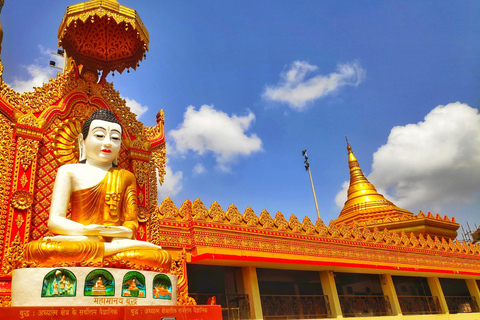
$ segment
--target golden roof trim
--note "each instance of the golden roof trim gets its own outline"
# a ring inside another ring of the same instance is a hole
[[[249,206],[243,216],[232,203],[225,213],[220,205],[215,201],[208,210],[200,200],[196,199],[193,204],[187,199],[178,210],[170,198],[166,198],[153,214],[152,220],[163,226],[186,226],[198,226],[216,229],[233,231],[248,234],[262,231],[262,234],[285,238],[301,238],[314,241],[324,241],[328,239],[340,239],[353,241],[359,244],[365,243],[375,243],[392,247],[429,250],[471,255],[480,255],[480,245],[442,238],[419,235],[418,237],[411,233],[392,231],[385,229],[381,230],[376,227],[372,230],[366,225],[361,226],[357,224],[350,225],[344,224],[337,226],[332,220],[327,228],[320,218],[314,226],[307,217],[303,218],[303,223],[299,225],[299,220],[295,215],[291,215],[288,222],[281,212],[277,212],[274,220],[264,208],[259,218]]]

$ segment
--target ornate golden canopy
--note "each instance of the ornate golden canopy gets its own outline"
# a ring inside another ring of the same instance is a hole
[[[74,5],[68,7],[59,28],[58,36],[60,45],[64,48],[68,56],[73,58],[79,66],[81,64],[92,70],[116,71],[121,72],[127,68],[136,68],[148,50],[149,36],[147,31],[136,11],[121,5],[115,0],[92,0]]]

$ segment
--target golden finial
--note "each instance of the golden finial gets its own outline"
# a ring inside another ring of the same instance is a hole
[[[345,134],[345,139],[346,139],[348,155],[349,163],[356,162],[357,160],[354,155],[351,147],[348,140],[347,136]],[[357,165],[358,167],[358,164]]]

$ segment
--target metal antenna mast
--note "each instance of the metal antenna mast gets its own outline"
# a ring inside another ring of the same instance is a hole
[[[320,219],[320,214],[317,201],[316,195],[315,191],[312,177],[310,169],[310,166],[308,160],[307,151],[306,149],[302,151],[302,154],[305,158],[305,162],[304,160],[306,172],[307,171],[308,171],[311,183],[312,190],[316,208],[318,219]]]

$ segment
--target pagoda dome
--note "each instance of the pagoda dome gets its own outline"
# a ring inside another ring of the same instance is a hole
[[[139,16],[136,11],[121,5],[115,0],[91,0],[86,2],[69,6],[63,18],[58,31],[59,46],[63,47],[68,57],[72,58],[77,65],[83,65],[91,70],[101,70],[105,72],[116,71],[121,73],[126,69],[131,68],[135,70],[139,63],[144,57],[146,51],[148,51],[149,35]]]
[[[387,218],[393,219],[406,216],[405,215],[413,217],[413,213],[407,210],[398,207],[393,203],[385,198],[382,194],[378,193],[374,185],[370,183],[364,175],[354,154],[347,140],[348,161],[350,170],[350,185],[348,189],[348,196],[344,206],[338,218],[333,223],[340,225],[345,223],[350,225],[354,222],[358,224],[366,223],[372,221],[384,220]]]
[[[375,228],[382,230],[386,229],[390,231],[412,233],[418,236],[420,234],[454,239],[457,235],[456,231],[459,227],[454,218],[450,219],[446,216],[442,219],[439,214],[435,217],[429,212],[426,216],[421,210],[417,216],[405,209],[400,208],[380,194],[373,185],[365,177],[351,148],[347,140],[348,161],[350,170],[350,184],[348,192],[347,200],[339,216],[333,223],[338,226],[345,224],[349,226],[356,224],[372,230]]]

